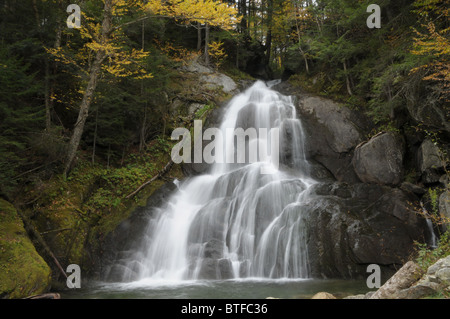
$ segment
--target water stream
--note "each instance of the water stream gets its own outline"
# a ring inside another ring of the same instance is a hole
[[[305,138],[301,122],[297,117],[293,99],[271,89],[271,84],[259,81],[244,92],[235,96],[226,107],[220,129],[225,140],[222,144],[223,150],[214,154],[234,154],[224,161],[211,164],[209,173],[189,178],[177,184],[178,188],[169,198],[167,207],[156,208],[152,213],[141,243],[113,265],[115,282],[90,283],[89,287],[65,296],[79,298],[264,298],[270,296],[283,298],[310,297],[315,293],[322,290],[339,293],[363,293],[367,291],[364,281],[332,281],[312,279],[306,239],[306,223],[303,208],[310,198],[309,191],[316,181],[309,176],[310,166],[305,158],[304,147]],[[245,133],[247,129],[266,129],[269,134],[247,134],[243,150],[239,148],[238,138],[232,135],[240,127]],[[117,272],[122,276],[117,283]]]
[[[290,208],[308,199],[308,188],[316,182],[308,176],[308,165],[304,153],[304,134],[291,97],[281,95],[259,80],[251,87],[231,100],[225,111],[220,130],[225,138],[223,154],[235,154],[232,161],[218,161],[212,165],[209,173],[192,178],[180,185],[179,189],[169,202],[167,209],[161,209],[151,221],[141,245],[130,259],[124,262],[123,281],[148,280],[173,282],[203,279],[270,278],[309,278],[308,250],[305,240],[304,221],[301,214],[293,214]],[[248,135],[243,152],[232,135],[236,128],[249,129],[266,129],[270,134],[275,128],[278,132],[278,141],[270,141],[271,134]],[[253,146],[267,145],[265,151],[256,155]],[[262,167],[270,169],[270,174],[262,174]]]

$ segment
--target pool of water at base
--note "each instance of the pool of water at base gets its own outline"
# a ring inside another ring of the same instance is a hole
[[[269,297],[287,299],[309,299],[315,294],[322,291],[330,293],[340,298],[350,295],[365,293],[369,291],[364,280],[328,280],[306,279],[282,279],[272,280],[255,278],[257,279],[223,280],[204,280],[173,282],[149,280],[145,280],[127,283],[103,283],[99,282],[82,285],[83,288],[60,292],[62,299],[263,299]]]

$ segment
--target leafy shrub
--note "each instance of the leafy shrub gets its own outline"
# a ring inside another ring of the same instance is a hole
[[[419,266],[425,270],[430,266],[439,260],[439,259],[444,258],[450,255],[450,232],[447,230],[444,234],[443,233],[438,241],[438,246],[434,249],[429,248],[427,244],[423,243],[415,243],[416,247],[417,254],[416,261]]]

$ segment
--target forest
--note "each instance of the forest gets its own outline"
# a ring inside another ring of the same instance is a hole
[[[189,125],[193,121],[184,110],[174,111],[175,101],[197,102],[204,106],[194,114],[199,118],[229,100],[233,94],[218,96],[217,92],[190,89],[196,80],[182,72],[192,60],[226,75],[244,87],[253,81],[281,79],[309,93],[328,98],[365,114],[372,121],[368,139],[381,132],[397,132],[431,139],[441,150],[444,163],[439,174],[449,174],[448,152],[450,140],[450,0],[444,0],[176,0],[78,0],[0,0],[0,197],[22,211],[22,219],[44,232],[44,225],[51,219],[59,237],[46,240],[59,242],[50,246],[36,239],[48,261],[55,252],[60,262],[84,260],[81,246],[94,231],[96,235],[108,232],[125,215],[113,213],[128,211],[144,199],[135,192],[152,179],[155,188],[161,186],[161,177],[170,167],[170,177],[183,177],[180,167],[171,168],[170,151],[175,142],[169,138],[173,129]],[[373,13],[366,9],[372,3],[380,6],[380,28],[368,28],[367,19]],[[70,25],[73,11],[66,8],[75,3],[80,9],[80,26]],[[420,179],[419,173],[409,165],[405,178],[413,183]],[[67,211],[71,212],[64,222],[56,220]],[[436,206],[436,193],[430,192],[430,201]],[[71,246],[60,244],[71,241]]]
[[[415,1],[380,1],[382,28],[370,30],[366,25],[368,1],[331,0],[327,1],[240,1],[224,3],[229,11],[217,13],[220,4],[213,1],[169,1],[166,8],[159,8],[151,1],[112,1],[109,8],[101,1],[82,1],[82,28],[68,28],[66,24],[68,1],[12,1],[4,0],[1,6],[1,132],[1,195],[10,200],[28,184],[46,180],[55,174],[67,174],[75,167],[73,159],[78,151],[81,161],[108,167],[123,166],[124,158],[131,155],[142,156],[152,140],[165,140],[169,134],[168,126],[167,97],[175,93],[172,77],[176,77],[176,67],[194,55],[200,55],[205,62],[230,73],[246,73],[256,78],[269,79],[281,78],[299,82],[309,90],[330,96],[349,105],[364,109],[380,128],[397,129],[403,126],[401,114],[408,108],[416,108],[422,104],[443,104],[449,101],[449,48],[448,1],[419,0]],[[111,19],[107,31],[102,29],[107,18]],[[429,134],[440,134],[431,127]]]

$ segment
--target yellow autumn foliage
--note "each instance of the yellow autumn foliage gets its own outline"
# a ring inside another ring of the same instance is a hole
[[[440,19],[448,20],[450,16],[450,0],[417,0],[414,5],[418,7],[416,13],[427,21],[423,26],[426,31],[421,32],[415,29],[414,30],[417,36],[414,40],[413,50],[411,52],[416,55],[427,56],[431,58],[429,62],[425,64],[413,69],[412,72],[420,70],[426,70],[428,71],[423,80],[429,80],[434,81],[440,85],[442,90],[440,98],[448,102],[450,101],[450,27],[438,29],[436,25],[437,19],[429,19],[433,14]]]
[[[240,22],[240,18],[237,17],[238,13],[237,9],[223,2],[216,0],[149,0],[145,7],[146,10],[151,13],[171,17],[180,20],[186,20],[192,22],[208,23],[213,26],[218,26],[226,30],[232,30],[236,24]]]
[[[78,48],[75,53],[70,47],[70,41],[65,48],[48,48],[47,50],[57,62],[74,65],[86,75],[89,71],[90,61],[97,51],[102,51],[107,55],[102,69],[115,76],[122,77],[132,77],[140,79],[152,77],[142,65],[142,61],[150,54],[144,51],[126,48],[121,24],[122,18],[131,11],[139,13],[142,17],[158,15],[171,18],[189,23],[194,22],[207,23],[213,26],[218,26],[226,30],[232,29],[240,20],[237,16],[237,10],[223,2],[212,0],[150,0],[146,3],[136,0],[112,0],[112,10],[113,20],[118,24],[113,27],[113,33],[106,39],[102,35],[102,23],[84,13],[82,27],[77,29],[81,37],[85,42],[82,48]],[[215,54],[223,56],[224,53],[219,50]]]
[[[225,44],[221,41],[214,41],[209,44],[209,53],[215,64],[217,68],[218,67],[224,62],[227,57],[227,53],[226,55],[223,45]]]

